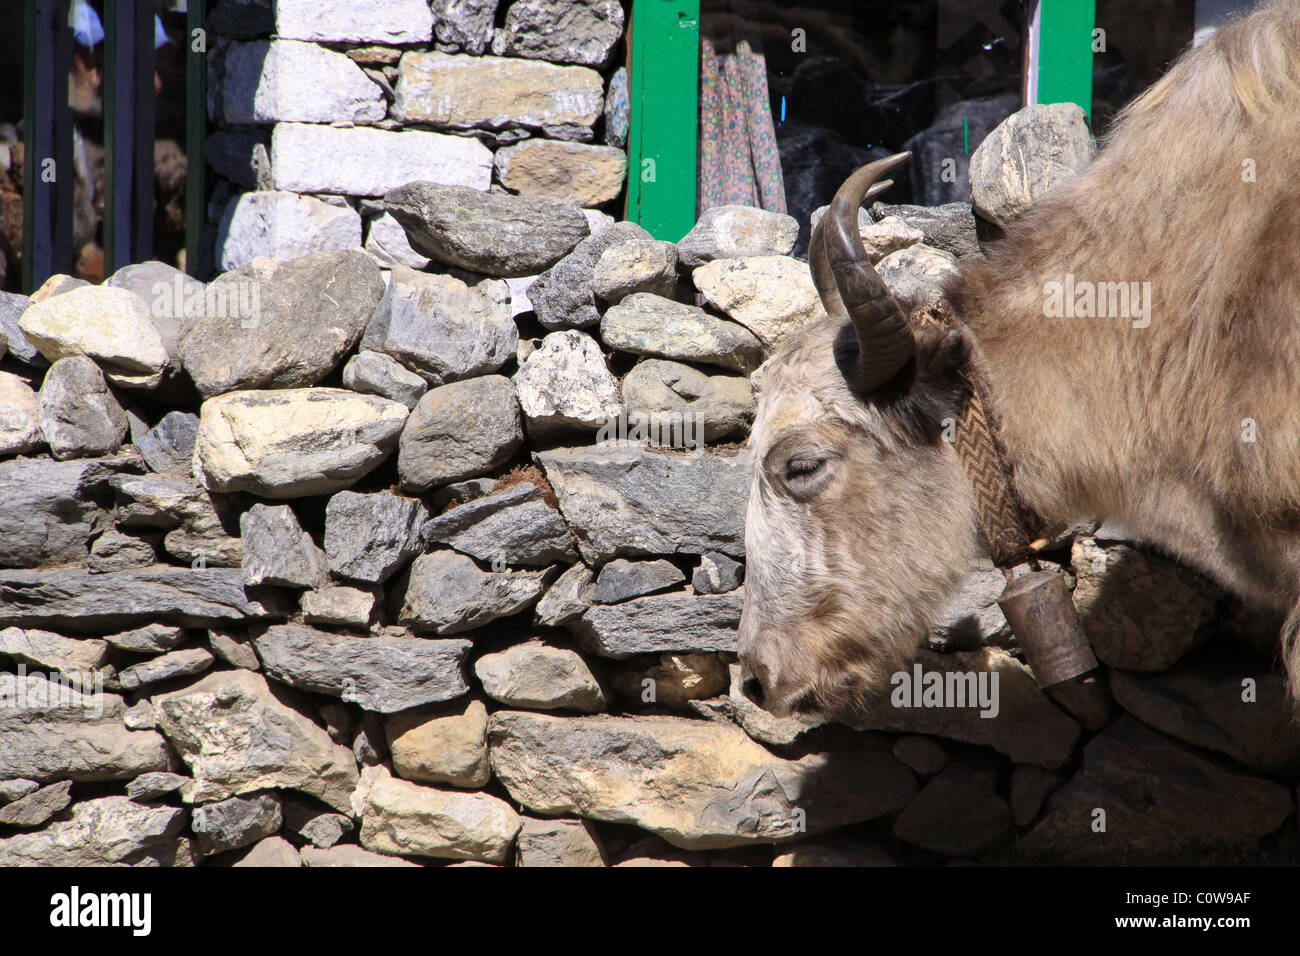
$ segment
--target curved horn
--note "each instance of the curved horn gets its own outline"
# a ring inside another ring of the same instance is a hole
[[[808,254],[814,282],[830,316],[853,322],[859,346],[859,357],[849,384],[857,393],[868,394],[893,378],[914,356],[915,339],[905,312],[874,269],[866,253],[858,228],[858,208],[867,200],[892,185],[891,181],[875,182],[883,174],[907,161],[912,155],[908,151],[861,167],[844,182],[813,232]]]

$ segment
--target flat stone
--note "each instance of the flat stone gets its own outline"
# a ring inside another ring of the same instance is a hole
[[[685,581],[685,576],[675,565],[664,559],[634,562],[619,558],[612,561],[602,567],[597,577],[593,601],[600,604],[611,604],[671,588]]]
[[[37,567],[85,560],[92,535],[105,516],[87,487],[98,470],[96,464],[85,460],[56,461],[33,459],[0,461],[0,543],[0,567]]]
[[[16,800],[0,809],[0,825],[6,825],[25,830],[40,828],[71,803],[70,793],[72,781],[67,780],[48,785]]]
[[[555,264],[589,234],[589,227],[576,202],[487,192],[464,186],[439,184],[435,182],[410,182],[384,195],[385,208],[404,228],[413,249],[437,262],[497,277],[533,275]]]
[[[213,655],[207,649],[195,647],[172,651],[123,669],[116,679],[123,690],[136,691],[147,686],[201,673],[209,669],[214,661]]]
[[[292,389],[231,392],[203,402],[195,451],[196,470],[208,490],[227,493],[245,491],[268,498],[281,499],[341,491],[379,465],[396,447],[409,411],[404,405],[381,398],[333,388]]]
[[[622,658],[641,653],[737,651],[737,633],[743,601],[743,589],[721,595],[696,595],[686,592],[651,595],[612,605],[596,604],[566,625],[585,644],[603,656]]]
[[[157,387],[169,362],[169,356],[144,300],[128,290],[107,286],[81,286],[32,304],[20,315],[18,322],[23,333],[44,358],[51,362],[74,356],[85,356],[93,360],[114,384],[125,387],[150,389]]]
[[[623,379],[621,391],[629,425],[642,425],[653,442],[658,435],[658,444],[673,444],[677,435],[690,439],[690,444],[708,443],[747,432],[753,420],[755,404],[749,379],[738,375],[711,375],[682,363],[656,359],[648,359],[638,363]]]
[[[161,418],[156,425],[135,442],[149,468],[155,472],[167,471],[182,463],[188,465],[191,461],[198,430],[199,417],[193,413],[181,411],[170,411]]]
[[[692,587],[697,594],[718,594],[733,591],[743,583],[744,573],[744,565],[722,553],[710,551],[702,554],[700,564],[692,572]]]
[[[1010,806],[995,792],[997,767],[992,761],[957,758],[929,782],[895,820],[893,831],[901,840],[947,856],[970,856],[978,853],[1009,833],[1012,823]]]
[[[572,650],[547,645],[539,641],[530,641],[499,652],[483,655],[475,664],[475,672],[488,696],[507,706],[538,710],[564,709],[587,713],[605,710],[606,700],[599,683],[581,656]]]
[[[127,786],[127,793],[129,798],[138,802],[147,802],[177,791],[191,779],[183,775],[164,771],[156,771],[142,774],[129,782]]]
[[[177,842],[186,820],[186,811],[180,808],[143,806],[121,796],[110,796],[76,803],[69,820],[53,823],[41,831],[0,839],[0,866],[58,866],[62,867],[107,866],[169,859],[175,855]]]
[[[430,386],[422,377],[409,370],[394,358],[377,351],[361,351],[350,359],[343,368],[342,380],[345,387],[358,392],[377,395],[413,408]]]
[[[483,561],[512,565],[545,567],[558,562],[571,562],[578,558],[573,538],[558,511],[545,502],[543,492],[535,484],[524,482],[499,492],[480,497],[445,511],[423,525],[422,536],[423,541],[443,544]]]
[[[218,800],[269,788],[288,788],[302,791],[345,813],[359,778],[354,757],[349,749],[331,742],[325,730],[276,698],[261,675],[244,670],[212,672],[187,688],[154,698],[160,728],[191,770],[195,779],[185,798],[194,802]]]
[[[434,386],[495,372],[514,356],[520,336],[510,311],[508,286],[503,281],[417,272],[404,266],[395,266],[387,289],[367,327],[361,347],[386,354]]]
[[[489,375],[433,388],[420,399],[401,435],[398,463],[403,489],[417,493],[484,474],[508,461],[523,443],[522,417],[512,381],[502,376]],[[475,428],[467,431],[465,421],[475,421]]]
[[[562,573],[546,591],[535,607],[534,622],[541,626],[558,626],[581,615],[593,602],[595,579],[591,571],[580,562]]]
[[[709,305],[752,331],[765,346],[772,347],[787,334],[825,316],[825,311],[818,295],[807,264],[786,256],[744,256],[714,260],[693,270],[693,282]]]
[[[295,192],[330,193],[353,196],[381,196],[408,183],[423,181],[488,190],[492,175],[492,151],[475,139],[421,130],[388,131],[364,127],[346,128],[316,124],[276,123],[272,137],[271,163],[274,189]],[[320,162],[322,156],[331,157],[328,163]]]
[[[0,630],[0,655],[41,668],[68,674],[81,674],[101,668],[108,662],[108,644],[104,641],[91,638],[73,639],[45,630],[11,627]]]
[[[420,864],[391,855],[373,852],[354,845],[340,845],[326,849],[321,849],[314,847],[303,847],[300,853],[304,865],[308,867],[366,867],[414,867]]]
[[[597,567],[612,558],[685,554],[719,551],[737,557],[743,556],[744,515],[749,495],[750,474],[747,455],[696,454],[684,455],[638,447],[596,446],[538,451],[534,455],[559,499],[561,511],[575,534],[584,560]]]
[[[573,329],[549,333],[521,365],[513,380],[530,436],[548,438],[567,431],[596,429],[619,418],[622,409],[617,384],[597,343],[589,336]]]
[[[285,191],[267,190],[242,193],[227,205],[218,226],[217,245],[218,267],[222,272],[241,269],[260,257],[291,260],[319,251],[352,249],[361,246],[362,221],[360,215],[349,206],[337,206],[312,197]]]
[[[107,386],[102,373],[94,361],[84,355],[55,360],[46,374],[38,396],[40,429],[56,460],[106,455],[116,451],[124,442],[128,424],[125,412]]]
[[[517,0],[509,5],[504,24],[493,39],[493,51],[506,55],[562,63],[574,63],[597,67],[604,66],[624,32],[624,11],[618,0]]]
[[[405,231],[395,218],[389,212],[384,212],[370,221],[365,242],[363,247],[378,263],[382,268],[390,268],[397,265],[402,265],[413,269],[422,270],[429,266],[431,259],[416,252],[411,246]]]
[[[280,799],[275,794],[258,794],[250,797],[235,797],[197,807],[191,813],[191,827],[197,838],[196,850],[205,856],[248,846],[272,835],[280,829],[282,818]]]
[[[263,128],[244,128],[240,129],[220,129],[211,131],[206,138],[204,150],[204,161],[219,174],[238,186],[247,189],[267,188],[271,181],[269,165],[270,130]]]
[[[592,234],[578,243],[571,252],[536,278],[528,290],[528,297],[539,323],[548,331],[589,327],[599,324],[601,317],[593,284],[595,271],[604,252],[612,246],[631,240],[654,240],[652,236],[639,225],[629,222],[620,222]]]
[[[605,849],[593,826],[587,821],[576,819],[539,819],[524,816],[516,845],[515,865],[523,867],[603,867],[609,865]]]
[[[171,650],[183,642],[185,638],[185,631],[179,626],[157,624],[149,624],[141,627],[107,635],[105,639],[115,649],[131,653],[156,654]]]
[[[648,293],[634,293],[608,309],[600,323],[601,337],[608,345],[625,352],[715,365],[741,372],[751,372],[762,362],[762,346],[758,338],[745,327],[710,315],[699,308]]]
[[[694,268],[717,259],[729,259],[747,256],[787,256],[794,249],[800,226],[793,216],[742,205],[725,205],[706,209],[692,228],[678,244],[679,258],[685,267]]]
[[[536,602],[548,582],[549,574],[543,571],[481,571],[470,558],[450,550],[436,550],[418,556],[413,562],[398,616],[398,622],[418,631],[444,635],[462,633],[525,610]]]
[[[22,778],[0,780],[0,803],[8,803],[33,793],[40,788],[40,784],[35,781]]]
[[[598,206],[614,200],[622,190],[627,172],[627,156],[623,150],[610,147],[534,138],[515,145],[503,147],[496,152],[494,162],[497,180],[510,191],[523,195],[575,201],[584,206]]]
[[[427,4],[419,0],[386,0],[369,8],[360,8],[347,0],[277,0],[274,6],[276,36],[316,42],[343,43],[375,43],[394,44],[427,43],[432,39],[432,16]]]
[[[282,801],[283,830],[293,833],[317,847],[328,848],[335,845],[345,836],[355,828],[353,821],[346,815],[330,812],[309,801],[288,794]]]
[[[602,252],[593,271],[591,282],[593,291],[601,300],[615,305],[634,293],[646,293],[668,298],[675,294],[677,283],[677,250],[673,243],[657,240],[632,239],[615,244]]]
[[[325,583],[328,574],[325,554],[302,528],[292,509],[286,505],[271,506],[257,503],[241,516],[240,527],[242,546],[244,581],[247,586],[271,585],[298,588],[311,588]]]
[[[381,583],[402,567],[422,548],[421,527],[430,512],[419,499],[406,497],[388,492],[362,493],[343,491],[332,496],[326,506],[324,544],[330,570],[335,576],[368,584]]]
[[[471,701],[462,712],[439,716],[417,711],[396,714],[385,719],[385,730],[395,772],[401,777],[412,781],[481,789],[490,779],[487,742],[488,715],[482,701]]]
[[[272,627],[253,641],[267,676],[302,690],[337,696],[370,712],[391,713],[459,697],[469,690],[462,668],[471,643],[464,640],[432,640],[423,638],[382,636],[355,637],[327,632],[301,625],[287,624]]]
[[[997,602],[1006,586],[1005,575],[986,560],[981,566],[972,570],[940,608],[928,633],[927,641],[930,648],[942,652],[953,650],[970,650],[999,641],[1009,636],[1009,626]]]
[[[365,848],[380,852],[451,859],[476,859],[503,863],[521,824],[519,816],[505,801],[487,794],[439,790],[392,778],[378,780],[368,794],[362,815],[361,843]]]
[[[319,624],[363,630],[367,629],[374,615],[377,601],[374,591],[343,585],[328,585],[317,589],[304,592],[300,601],[304,623]]]
[[[491,716],[489,737],[493,770],[516,802],[537,814],[555,815],[580,813],[586,819],[636,825],[684,849],[706,849],[785,840],[801,835],[805,826],[810,835],[887,814],[904,806],[917,791],[912,774],[882,747],[871,746],[786,760],[774,756],[734,726],[675,717],[561,717],[504,710]]]
[[[348,57],[313,43],[276,39],[231,44],[225,55],[225,79],[221,90],[225,123],[231,125],[247,125],[278,122],[329,123],[344,121],[363,123],[384,119],[386,108],[380,87],[368,79],[362,69]]]
[[[22,454],[34,451],[41,447],[44,441],[40,423],[40,408],[36,392],[21,378],[9,372],[0,372],[0,455]]]

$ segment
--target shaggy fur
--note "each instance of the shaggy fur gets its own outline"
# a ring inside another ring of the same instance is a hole
[[[1126,110],[1096,160],[1080,175],[1033,208],[984,259],[964,268],[946,294],[975,337],[1022,495],[1046,519],[1110,518],[1254,602],[1277,609],[1296,608],[1300,591],[1300,198],[1300,2],[1279,0],[1185,54],[1166,76]],[[777,713],[799,706],[831,712],[883,684],[910,657],[939,605],[978,554],[973,505],[965,476],[933,425],[943,417],[951,347],[924,345],[913,384],[896,394],[853,396],[832,354],[845,332],[827,321],[809,327],[775,354],[759,375],[759,409],[751,438],[757,469],[748,510],[746,606],[741,628],[741,660]],[[1048,318],[1045,284],[1064,281],[1068,272],[1077,282],[1151,282],[1151,321],[1144,329],[1127,318]],[[1300,688],[1300,650],[1288,649],[1293,689]]]

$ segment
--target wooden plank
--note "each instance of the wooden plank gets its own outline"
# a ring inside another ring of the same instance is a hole
[[[679,241],[696,223],[700,0],[633,0],[630,62],[629,67],[630,118],[627,219],[637,222],[658,239]]]

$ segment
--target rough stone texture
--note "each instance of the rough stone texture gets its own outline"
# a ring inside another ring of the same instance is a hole
[[[622,409],[617,383],[606,364],[604,356],[593,338],[575,329],[549,333],[521,365],[513,380],[529,434],[538,438],[549,438],[566,431],[596,429],[619,417]]]
[[[95,639],[73,639],[48,631],[11,627],[0,630],[0,655],[41,668],[68,674],[85,674],[86,679],[93,679],[87,672],[103,667],[107,663],[108,647],[106,642]]]
[[[382,119],[386,112],[381,89],[348,57],[312,43],[279,40],[233,43],[225,55],[225,79],[222,90],[225,123],[233,125],[282,122],[327,123],[346,121],[361,123]]]
[[[684,436],[688,430],[695,442],[713,442],[747,431],[753,419],[755,404],[749,379],[734,375],[709,375],[693,367],[676,362],[647,358],[624,377],[620,390],[629,423],[645,422],[650,436],[659,435],[659,444],[669,444],[679,423]]]
[[[169,356],[144,300],[125,289],[106,286],[81,286],[32,304],[17,319],[21,331],[44,358],[51,362],[74,356],[86,356],[94,360],[112,383],[125,387],[150,389],[157,387],[169,362]]]
[[[343,386],[358,392],[377,395],[413,408],[429,387],[425,380],[389,356],[377,351],[361,351],[347,362],[342,371]]]
[[[290,795],[283,802],[283,830],[296,834],[317,847],[327,848],[335,845],[355,827],[349,816],[328,812],[312,802]]]
[[[236,797],[194,808],[190,825],[197,837],[196,848],[201,855],[209,855],[248,846],[272,835],[280,829],[282,818],[280,799],[272,794],[259,794],[249,797]]]
[[[577,537],[584,560],[597,566],[612,558],[682,553],[697,554],[713,550],[739,557],[743,555],[744,513],[749,495],[750,475],[747,455],[709,454],[683,455],[636,447],[599,446],[557,449],[534,453],[558,497],[561,510]]]
[[[523,442],[522,419],[513,384],[505,376],[490,375],[433,388],[420,399],[401,434],[398,467],[404,489],[420,492],[484,474],[509,460]],[[465,421],[473,421],[476,427],[467,433]]]
[[[85,490],[99,468],[96,464],[82,460],[60,462],[33,459],[0,462],[0,538],[5,542],[0,554],[0,567],[30,567],[84,560],[96,525],[105,515]]]
[[[25,830],[39,828],[67,807],[71,802],[70,792],[73,781],[67,780],[43,787],[7,805],[0,809],[0,825],[6,825]]]
[[[420,500],[386,492],[363,494],[344,490],[332,496],[326,506],[324,543],[330,571],[339,577],[368,584],[378,584],[393,574],[421,549],[420,525],[428,516],[428,510]]]
[[[471,284],[457,276],[420,273],[400,265],[394,268],[389,285],[362,338],[362,347],[390,356],[434,386],[498,371],[515,353],[519,342],[518,330],[510,313],[510,292],[504,281],[479,279]]]
[[[1073,542],[1071,561],[1078,580],[1073,600],[1098,660],[1114,668],[1144,672],[1157,671],[1170,667],[1207,636],[1207,628],[1214,614],[1214,595],[1206,593],[1205,584],[1188,571],[1167,560],[1121,544],[1105,548],[1084,537]]]
[[[532,275],[555,264],[589,234],[589,227],[576,202],[484,192],[471,187],[412,181],[384,195],[385,208],[404,228],[413,249],[437,262],[503,278]]]
[[[1011,115],[989,134],[971,156],[969,172],[972,202],[978,214],[1004,228],[1034,203],[1071,178],[1091,161],[1095,153],[1095,144],[1087,127],[1082,109],[1073,103],[1031,105]]]
[[[733,591],[742,584],[744,576],[744,565],[725,555],[718,552],[706,552],[701,557],[700,565],[694,569],[692,576],[692,586],[697,594],[718,594]]]
[[[433,31],[433,18],[427,3],[422,0],[386,0],[362,8],[349,0],[275,0],[275,32],[278,37],[302,40],[330,42],[400,44],[430,42]]]
[[[292,389],[317,384],[356,345],[385,289],[375,262],[359,250],[315,252],[287,262],[257,260],[244,269],[221,276],[208,286],[208,297],[227,306],[223,312],[213,309],[187,326],[180,345],[181,360],[202,396],[209,397],[234,390],[255,388]]]
[[[16,779],[0,780],[0,803],[7,803],[33,793],[41,787],[36,781],[22,778]]]
[[[418,867],[419,864],[398,857],[369,851],[354,845],[341,845],[326,849],[311,847],[302,847],[301,856],[304,866],[311,867]]]
[[[1257,839],[1277,828],[1295,809],[1290,790],[1276,783],[1245,774],[1190,750],[1125,715],[1086,745],[1082,771],[1050,798],[1045,815],[1022,843],[1026,854],[1064,864],[1161,862],[1205,863],[1207,850],[1239,850],[1248,859],[1257,858]],[[1093,825],[1097,808],[1105,811],[1105,831],[1095,832]]]
[[[212,667],[214,656],[205,648],[187,648],[169,652],[123,669],[117,676],[118,685],[125,691],[137,691],[143,687],[201,673]]]
[[[445,544],[461,552],[490,563],[544,567],[559,562],[571,562],[578,558],[574,540],[558,511],[545,502],[542,490],[532,483],[524,482],[451,508],[424,524],[422,535],[424,541]]]
[[[208,629],[208,645],[215,657],[235,667],[256,671],[261,669],[261,664],[247,633],[214,629]]]
[[[129,782],[127,786],[127,793],[130,798],[138,802],[147,802],[174,792],[183,786],[190,778],[180,774],[163,771],[157,771],[142,774]]]
[[[36,674],[21,676],[6,674],[0,677],[0,699],[7,705],[0,710],[0,779],[21,778],[44,782],[68,779],[79,781],[128,780],[146,772],[169,769],[170,759],[163,737],[152,731],[131,731],[123,724],[124,702],[119,695],[101,692],[94,683],[52,682]]]
[[[350,810],[350,797],[358,781],[356,763],[349,749],[332,743],[325,731],[279,700],[262,676],[245,670],[213,672],[186,688],[154,698],[160,729],[193,772],[194,783],[188,787],[187,798],[194,802],[217,800],[269,788],[298,789],[345,813]]]
[[[651,595],[612,605],[595,604],[566,626],[595,652],[605,656],[621,658],[640,653],[736,651],[737,633],[743,602],[743,590],[721,595],[695,595],[685,591]]]
[[[496,653],[491,653],[479,658],[475,665],[475,673],[489,697],[507,706],[541,710],[564,709],[593,714],[605,709],[605,696],[598,681],[580,655],[569,649],[549,646],[539,641],[530,641]]]
[[[21,378],[9,372],[0,372],[0,455],[22,454],[34,451],[42,445],[43,439],[39,418],[40,410],[36,392]]]
[[[931,247],[947,252],[961,260],[968,256],[980,254],[975,221],[970,205],[962,201],[932,207],[926,206],[873,204],[871,212],[876,221],[891,217],[898,218],[908,225],[920,230],[923,242]]]
[[[579,242],[569,254],[539,276],[528,289],[528,297],[539,323],[548,330],[583,328],[598,324],[601,317],[592,283],[594,272],[603,253],[612,246],[630,240],[653,240],[652,236],[639,225],[629,222],[619,222],[593,234]]]
[[[634,293],[608,309],[600,323],[600,336],[609,345],[624,352],[718,365],[735,371],[751,372],[762,362],[762,346],[758,338],[743,326],[710,315],[699,308],[648,293]]]
[[[361,196],[381,196],[410,182],[430,182],[487,190],[492,180],[492,152],[474,139],[420,130],[389,131],[362,127],[340,128],[315,124],[278,123],[273,130],[271,155],[274,189],[296,192],[331,193]],[[322,155],[331,157],[327,164],[320,161]]]
[[[618,0],[515,0],[509,7],[503,27],[493,38],[493,52],[511,56],[600,67],[606,64],[614,47],[622,36],[624,28],[624,11]]]
[[[897,216],[885,216],[875,219],[864,209],[859,209],[858,216],[859,234],[868,257],[873,265],[890,254],[924,241],[926,233]],[[824,205],[811,213],[811,224],[814,229],[829,207]]]
[[[591,605],[594,592],[594,574],[580,562],[562,573],[547,590],[535,607],[534,622],[541,626],[558,626],[581,615]]]
[[[598,72],[581,66],[564,66],[491,56],[476,57],[432,52],[407,52],[401,59],[391,115],[400,122],[424,124],[447,130],[482,130],[494,132],[538,131],[553,138],[569,140],[591,140],[593,126],[603,109],[603,82]]]
[[[710,207],[701,214],[698,221],[678,244],[679,258],[685,267],[694,268],[716,259],[727,259],[748,256],[786,256],[793,250],[799,230],[798,221],[792,216],[741,205]]]
[[[806,264],[785,256],[746,256],[714,260],[694,270],[693,281],[707,303],[749,329],[767,346],[772,347],[786,334],[826,315]]]
[[[521,824],[520,817],[506,802],[488,794],[438,790],[393,778],[379,779],[369,790],[362,815],[361,844],[368,849],[386,853],[454,859],[473,859],[503,863]]]
[[[493,31],[493,23],[499,0],[433,0],[434,34],[438,49],[447,52],[463,52],[479,56],[487,50]]]
[[[398,776],[412,781],[480,789],[490,778],[487,742],[488,715],[482,701],[471,701],[462,712],[439,716],[414,710],[394,715],[385,720],[385,730],[395,772]]]
[[[108,866],[148,861],[169,863],[176,854],[178,837],[186,821],[186,811],[180,808],[143,806],[121,796],[110,796],[76,803],[69,820],[55,823],[38,832],[0,839],[0,866]]]
[[[390,268],[395,265],[402,265],[415,269],[426,269],[430,263],[429,258],[414,251],[403,228],[391,214],[384,212],[369,222],[364,249],[375,258],[381,268]]]
[[[493,770],[515,800],[534,813],[579,814],[588,819],[635,824],[684,849],[703,849],[782,840],[796,835],[801,820],[812,835],[852,822],[871,819],[903,807],[917,791],[912,773],[880,747],[872,746],[787,760],[775,757],[734,726],[672,717],[592,717],[570,718],[506,711],[492,715],[489,734]]]
[[[1005,576],[988,561],[983,566],[972,570],[956,591],[952,593],[939,610],[929,631],[928,643],[932,650],[973,650],[1009,635],[1009,626],[997,602],[1006,586]]]
[[[634,669],[615,674],[611,680],[620,693],[631,701],[677,709],[686,709],[690,701],[713,697],[726,692],[729,684],[728,666],[718,654],[705,654],[681,653],[677,654],[662,654],[655,663],[647,667]]]
[[[5,341],[1,344],[7,346],[7,351],[10,356],[27,365],[45,365],[45,360],[39,351],[26,337],[19,324],[19,318],[31,302],[27,296],[0,291],[0,337]],[[0,356],[6,349],[0,347]]]
[[[895,821],[892,832],[901,839],[934,852],[952,856],[969,856],[981,851],[1008,831],[1012,823],[1011,808],[995,791],[997,768],[991,759],[959,759],[951,762],[926,785]]]
[[[238,860],[232,863],[231,867],[249,867],[264,868],[268,867],[293,868],[304,866],[302,860],[297,850],[286,840],[277,836],[270,836],[259,841]]]
[[[197,437],[199,417],[191,412],[171,411],[164,415],[155,426],[134,442],[149,468],[155,472],[167,471],[183,462],[187,467],[192,459],[194,445]]]
[[[463,671],[463,661],[471,645],[469,641],[386,636],[355,637],[330,633],[301,625],[290,624],[273,626],[253,641],[267,676],[296,688],[338,697],[371,712],[390,713],[459,697],[469,690]]]
[[[499,618],[512,615],[533,605],[544,589],[549,576],[546,572],[528,571],[481,571],[469,557],[447,550],[436,550],[418,556],[411,566],[409,580],[401,600],[398,622],[417,630],[443,635],[457,634],[479,627]]]
[[[625,559],[615,559],[602,567],[597,577],[593,601],[600,604],[611,604],[668,589],[685,581],[685,576],[675,565],[664,559],[631,562]]]
[[[319,624],[365,630],[373,618],[377,602],[374,591],[340,585],[329,585],[303,593],[300,602],[304,623]]]
[[[108,387],[99,368],[89,357],[78,356],[55,360],[46,374],[38,395],[40,431],[57,460],[105,455],[116,451],[124,441],[128,425],[126,414]]]
[[[602,252],[593,272],[591,282],[593,291],[601,300],[615,304],[635,293],[649,293],[668,298],[674,295],[677,284],[677,253],[675,245],[667,241],[632,239],[611,246]]]
[[[292,509],[288,505],[270,506],[258,503],[241,515],[240,528],[242,546],[244,581],[247,586],[272,585],[284,587],[311,588],[324,583],[327,573],[325,554],[302,528]]]
[[[108,573],[92,573],[76,568],[32,571],[22,570],[0,573],[0,626],[45,627],[95,633],[126,629],[154,621],[197,628],[282,614],[285,604],[277,595],[266,593],[246,594],[239,569],[209,568],[204,569],[159,565],[148,568]]]
[[[877,272],[894,295],[900,299],[926,305],[934,303],[942,297],[943,284],[958,273],[955,258],[949,254],[922,244],[914,244],[886,256],[877,263]]]
[[[151,654],[162,653],[176,647],[185,640],[185,632],[181,627],[157,624],[151,624],[141,627],[107,635],[105,639],[113,648],[131,653]]]
[[[609,865],[605,849],[593,826],[586,821],[576,819],[560,820],[523,817],[516,845],[515,865],[523,867],[603,867]]]
[[[542,139],[531,139],[498,150],[494,159],[497,180],[510,191],[524,195],[576,201],[583,206],[599,206],[616,198],[622,190],[627,171],[627,156],[623,150],[609,147]]]
[[[224,492],[245,491],[274,499],[326,494],[346,488],[378,465],[396,447],[409,411],[404,405],[381,398],[333,388],[233,391],[203,403],[195,449],[196,472],[210,491]]]
[[[268,190],[243,193],[227,205],[219,225],[217,241],[218,267],[222,272],[244,268],[259,257],[292,260],[316,251],[352,249],[361,245],[361,217],[349,206],[339,206],[290,192]]]

